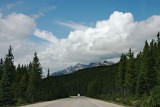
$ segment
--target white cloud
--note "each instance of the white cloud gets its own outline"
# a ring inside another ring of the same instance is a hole
[[[37,45],[34,43],[32,43],[27,39],[29,35],[33,34],[33,32],[36,26],[34,19],[33,19],[30,17],[23,14],[21,14],[13,13],[7,16],[3,16],[1,12],[0,23],[0,56],[1,58],[4,57],[9,46],[10,45],[12,45],[14,49],[14,53],[16,61],[17,60],[24,59],[24,61],[22,63],[26,63],[28,60],[29,59],[25,57],[31,55],[33,56],[34,48],[29,48]],[[17,62],[15,63],[20,63],[20,62],[15,61]]]
[[[89,28],[89,27],[83,24],[72,22],[74,21],[69,21],[71,22],[56,22],[59,24],[63,26],[69,27],[70,28],[74,30],[85,30]]]
[[[54,36],[54,34],[50,32],[44,30],[42,31],[38,30],[40,29],[35,29],[34,34],[36,36],[42,39],[46,40],[55,44],[59,43],[58,42],[58,38],[57,40],[56,36]]]
[[[38,18],[44,15],[44,13],[42,12],[38,12],[40,13],[34,14],[31,16],[35,19],[39,19]]]
[[[54,37],[53,42],[54,44],[50,43],[50,44],[46,50],[39,54],[42,58],[42,63],[44,59],[46,64],[57,69],[61,69],[59,68],[62,67],[69,65],[74,64],[78,62],[83,63],[87,63],[92,61],[101,60],[108,58],[114,58],[120,57],[121,53],[128,52],[128,49],[131,48],[136,52],[140,51],[144,45],[144,41],[150,39],[155,38],[156,34],[160,29],[160,24],[159,19],[160,21],[160,16],[153,16],[143,21],[134,21],[134,16],[130,13],[125,13],[115,11],[108,19],[100,21],[97,21],[95,27],[90,27],[84,30],[77,30],[70,32],[70,33],[67,38],[61,39],[57,39],[53,34],[46,31],[40,31],[39,29],[39,34],[35,34],[40,37],[42,33],[45,37],[49,39],[48,41],[51,41],[50,37]],[[49,63],[53,61],[53,65]],[[54,67],[54,63],[55,65],[57,67]],[[48,38],[47,35],[49,36]]]
[[[0,53],[0,57],[5,54],[8,47],[10,44],[14,47],[15,61],[17,63],[29,63],[32,59],[34,51],[37,51],[42,65],[46,69],[49,67],[52,71],[56,71],[77,63],[87,63],[93,61],[100,61],[104,59],[111,58],[115,60],[119,57],[121,53],[127,52],[129,48],[132,48],[135,52],[139,52],[142,48],[145,40],[149,40],[155,37],[157,33],[160,29],[160,16],[152,16],[146,20],[140,21],[134,21],[134,16],[130,13],[114,12],[109,18],[98,22],[94,26],[96,27],[89,27],[85,29],[80,29],[70,32],[67,38],[59,39],[51,32],[45,30],[41,30],[38,28],[36,28],[35,19],[31,17],[21,14],[14,13],[7,16],[0,15],[0,51],[3,53]],[[50,42],[36,43],[32,42],[27,39],[32,33],[36,36]]]
[[[3,19],[1,15],[0,20],[0,37],[4,39],[1,39],[0,41],[4,42],[2,41],[6,40],[13,40],[11,41],[16,40],[22,38],[24,38],[31,34],[32,34],[33,31],[36,25],[35,24],[34,19],[31,18],[27,16],[22,14],[13,13],[7,16],[4,16]]]

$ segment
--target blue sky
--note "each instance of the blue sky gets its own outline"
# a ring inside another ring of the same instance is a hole
[[[130,12],[134,15],[135,20],[138,21],[146,19],[150,16],[155,15],[159,15],[160,13],[160,6],[159,8],[160,1],[158,0],[120,0],[122,1],[116,0],[0,0],[0,4],[1,10],[4,14],[9,14],[13,12],[22,13],[27,15],[31,15],[41,13],[39,12],[44,12],[44,15],[38,18],[36,21],[39,28],[48,30],[54,33],[58,38],[62,38],[67,36],[71,29],[65,27],[58,24],[56,23],[59,21],[67,22],[71,21],[84,24],[88,26],[91,26],[96,23],[97,20],[102,20],[109,17],[113,12],[113,11]],[[6,8],[10,3],[10,8]]]
[[[28,64],[32,60],[33,54],[35,51],[37,52],[45,72],[49,67],[51,70],[51,72],[57,71],[77,63],[81,63],[86,64],[92,62],[108,60],[114,61],[118,61],[121,53],[126,53],[130,47],[136,53],[142,50],[145,40],[150,40],[156,37],[156,33],[160,31],[160,0],[0,0],[0,58],[5,56],[8,46],[12,45],[14,51],[15,59],[15,64],[21,63]]]

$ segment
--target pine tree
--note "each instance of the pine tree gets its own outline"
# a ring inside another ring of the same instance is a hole
[[[160,34],[158,32],[157,37],[157,50],[156,54],[157,52],[156,63],[156,68],[155,68],[157,72],[157,74],[159,77],[158,77],[157,77],[159,82],[160,82],[159,78],[160,79],[159,76],[160,77]]]
[[[27,90],[28,83],[27,78],[28,80],[27,76],[28,78],[27,72],[23,72],[25,73],[23,74],[19,84],[19,98],[23,99],[24,101],[26,97],[25,93]]]
[[[134,95],[135,94],[136,80],[135,64],[134,59],[134,55],[132,51],[130,50],[132,49],[129,49],[128,56],[127,66],[126,70],[125,81],[127,93],[129,96],[129,94]]]
[[[16,75],[16,80],[14,84],[15,84],[15,96],[17,99],[18,100],[22,100],[20,101],[25,100],[26,96],[25,95],[28,84],[28,79],[29,81],[28,77],[28,73],[26,65],[19,66],[21,65],[19,63],[17,68],[16,72],[17,70]]]
[[[148,59],[149,59],[148,69],[149,69],[147,73],[147,81],[148,87],[147,85],[148,89],[149,94],[151,89],[152,90],[157,84],[157,76],[156,65],[156,61],[157,57],[156,59],[157,56],[155,42],[153,39],[150,43],[150,47]]]
[[[149,66],[149,58],[148,58],[150,54],[149,53],[149,45],[147,41],[146,40],[145,45],[143,51],[142,61],[142,65],[140,71],[140,73],[138,77],[137,84],[137,92],[138,96],[140,96],[144,94],[144,93],[148,94],[149,93],[148,90],[148,82],[147,84],[148,80],[147,82],[148,78]]]
[[[40,92],[40,87],[41,81],[42,75],[41,77],[42,71],[42,70],[39,60],[37,56],[37,52],[36,54],[35,52],[32,64],[32,69],[30,73],[29,85],[27,91],[27,95],[29,102],[32,102],[37,101],[41,98],[39,98],[41,93]]]
[[[10,65],[8,69],[9,69],[11,75],[10,78],[12,81],[12,85],[13,83],[14,82],[16,73],[14,63],[14,57],[12,51],[12,47],[10,46],[8,50],[8,54],[6,55],[6,59],[7,57],[10,63]]]
[[[160,36],[158,32],[157,37],[157,46],[156,50],[157,48],[156,52],[157,56],[156,57],[156,63],[155,67],[156,65],[155,71],[156,69],[157,76],[154,77],[157,77],[157,84],[153,90],[152,90],[149,101],[149,106],[152,107],[159,107],[160,105]],[[154,52],[155,54],[155,51]]]
[[[0,64],[0,81],[1,81],[3,73],[3,59],[1,57]]]
[[[3,72],[3,59],[1,59],[0,64],[0,102],[2,102],[2,94],[1,87],[1,83]],[[2,103],[0,103],[0,106],[2,106]]]
[[[1,101],[2,104],[0,104],[1,105],[12,105],[14,103],[14,99],[13,86],[14,79],[15,73],[15,67],[13,63],[14,63],[14,58],[12,52],[12,50],[11,45],[8,51],[8,55],[7,53],[3,66],[3,73],[1,82],[0,87],[0,92],[1,96],[0,94],[1,99],[2,103]]]
[[[48,70],[47,79],[50,75],[50,71],[48,67]]]
[[[125,98],[126,88],[125,79],[126,71],[127,63],[127,59],[126,55],[122,54],[121,57],[119,64],[118,71],[118,80],[120,87],[121,89],[122,87],[123,98]]]

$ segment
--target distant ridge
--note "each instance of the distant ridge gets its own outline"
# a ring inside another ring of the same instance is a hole
[[[113,65],[114,63],[115,62],[107,61],[106,60],[102,62],[92,62],[87,65],[78,63],[74,66],[71,66],[65,69],[52,73],[51,76],[57,76],[70,74],[82,69],[91,68],[100,66],[104,66]]]

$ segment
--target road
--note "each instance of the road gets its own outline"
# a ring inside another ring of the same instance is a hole
[[[81,96],[79,97],[74,97],[68,98],[57,100],[45,102],[41,103],[33,104],[25,106],[20,106],[23,107],[125,107],[123,106],[114,104],[102,101],[99,100],[86,97]]]

